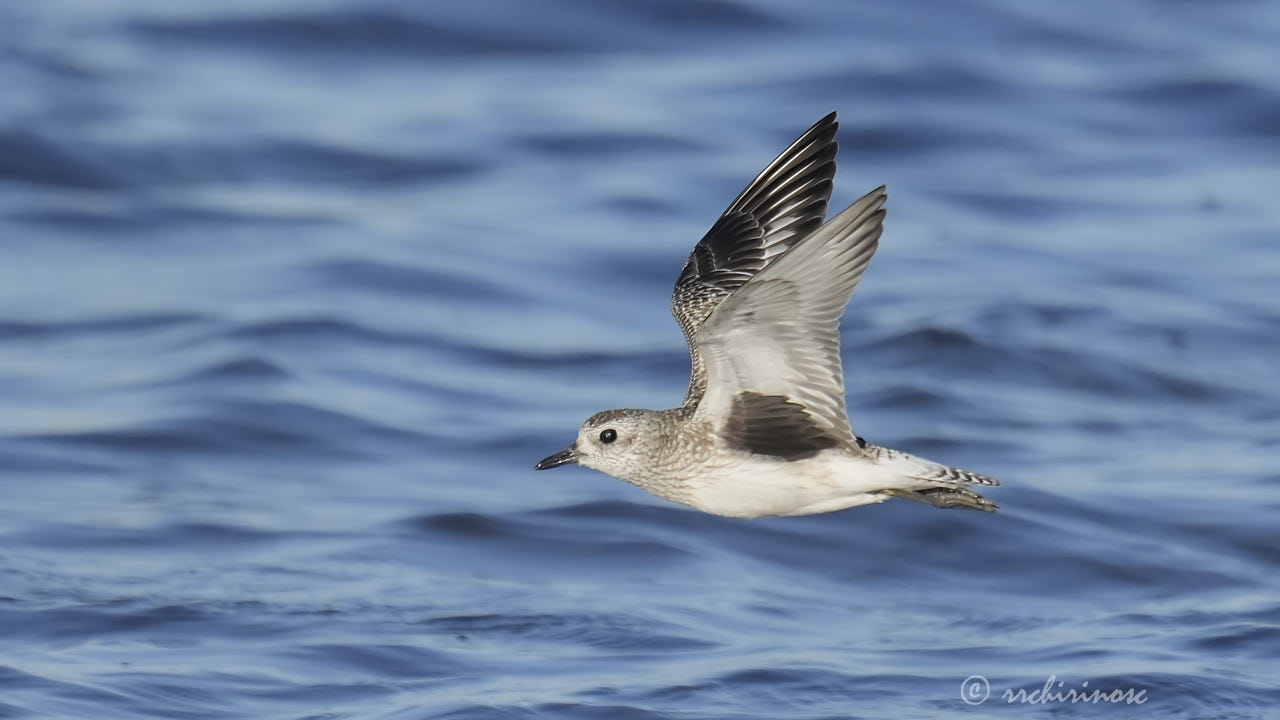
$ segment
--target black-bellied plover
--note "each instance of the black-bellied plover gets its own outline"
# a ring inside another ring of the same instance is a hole
[[[575,463],[607,473],[656,495],[710,513],[735,517],[790,516],[829,512],[899,497],[939,506],[994,511],[997,505],[972,490],[973,485],[998,486],[997,480],[870,443],[853,433],[847,419],[838,323],[851,294],[877,248],[884,218],[885,188],[879,187],[824,223],[835,170],[837,121],[833,112],[805,132],[745,188],[692,251],[676,283],[671,308],[687,339],[692,361],[691,381],[682,407],[666,410],[620,409],[597,413],[584,422],[573,445],[538,462],[537,470]]]

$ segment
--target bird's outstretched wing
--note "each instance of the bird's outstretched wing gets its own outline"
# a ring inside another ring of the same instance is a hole
[[[697,351],[705,364],[708,386],[695,414],[710,420],[722,438],[741,450],[791,459],[809,456],[827,447],[851,446],[856,442],[848,423],[840,355],[839,320],[853,290],[877,248],[884,216],[885,190],[883,186],[871,192],[808,235],[750,279],[714,309],[695,336]]]
[[[672,313],[681,327],[690,347],[692,371],[684,406],[695,405],[705,392],[706,374],[695,340],[698,330],[719,304],[798,241],[818,228],[827,210],[835,168],[837,122],[834,111],[815,124],[774,160],[742,191],[692,251],[676,283],[672,300]]]

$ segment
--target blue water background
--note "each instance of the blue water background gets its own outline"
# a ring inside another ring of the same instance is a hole
[[[1277,717],[1280,685],[1280,4],[1258,1],[923,2],[484,0],[471,2],[20,0],[0,5],[0,718],[606,718]],[[697,514],[585,469],[533,474],[532,463],[570,442],[581,419],[602,408],[678,405],[687,375],[686,349],[665,305],[684,256],[742,185],[798,133],[833,108],[842,120],[836,209],[882,182],[890,187],[887,233],[842,325],[852,424],[866,438],[1002,478],[997,516],[898,502],[815,517],[742,521]],[[1069,687],[1144,689],[1141,706],[1005,703],[1002,691],[1041,688],[1052,675]],[[978,709],[962,701],[961,681],[985,675],[992,696]]]

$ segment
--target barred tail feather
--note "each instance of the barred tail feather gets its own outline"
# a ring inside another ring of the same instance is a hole
[[[902,452],[877,446],[869,445],[863,450],[883,466],[897,473],[907,481],[898,487],[881,490],[884,494],[925,503],[942,508],[962,508],[993,512],[998,508],[997,504],[974,491],[971,486],[995,487],[1001,484],[996,479],[966,470],[943,465]]]
[[[929,482],[937,482],[952,485],[964,486],[975,485],[996,486],[1000,485],[998,480],[970,471],[958,468],[936,465],[928,472],[920,474],[913,474],[912,477]]]

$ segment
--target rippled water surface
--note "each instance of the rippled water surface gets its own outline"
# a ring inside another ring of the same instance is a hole
[[[1254,718],[1280,707],[1280,202],[1280,7],[1268,2],[839,2],[491,0],[459,4],[343,0],[218,2],[48,0],[0,3],[0,576],[0,716],[20,718],[804,718],[986,716]],[[853,425],[868,439],[1001,477],[996,516],[897,502],[822,516],[744,521],[701,515],[587,470],[532,473],[533,462],[569,442],[583,417],[607,407],[678,405],[688,371],[684,345],[665,305],[683,257],[745,181],[805,127],[833,108],[841,113],[837,207],[884,182],[891,188],[886,236],[843,324]],[[1144,692],[1142,707],[1041,702],[1009,707],[1002,693],[1057,683]],[[965,704],[960,683],[980,674],[991,689],[981,709]]]

